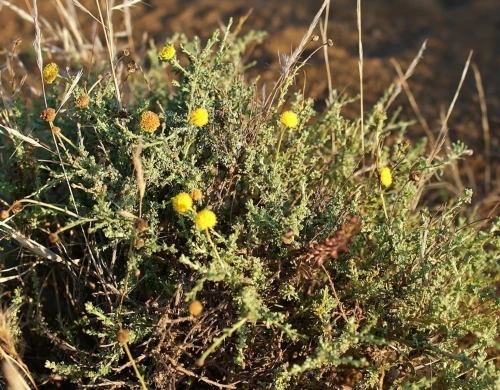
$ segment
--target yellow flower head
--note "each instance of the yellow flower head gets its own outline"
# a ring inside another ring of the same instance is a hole
[[[57,64],[53,63],[48,63],[44,68],[42,73],[44,82],[48,84],[52,84],[54,82],[58,75],[59,68]]]
[[[217,219],[215,213],[208,209],[204,209],[196,214],[195,222],[197,227],[202,230],[206,230],[207,229],[212,228],[216,225],[217,221]]]
[[[183,214],[192,209],[193,202],[191,196],[188,194],[184,192],[177,194],[172,200],[172,203],[175,210],[180,213]]]
[[[159,118],[157,114],[151,111],[144,111],[141,115],[141,116],[139,124],[140,129],[146,132],[152,133],[153,132],[160,126],[160,122]]]
[[[284,125],[289,128],[293,128],[297,127],[298,123],[298,119],[296,114],[294,112],[290,111],[286,111],[281,114],[280,118],[280,122]]]
[[[199,108],[197,109],[191,113],[190,120],[191,123],[198,127],[202,127],[208,123],[208,111],[203,108]]]
[[[176,52],[174,47],[171,45],[167,45],[162,48],[158,56],[158,58],[162,61],[166,61],[170,60],[174,57]]]
[[[383,186],[387,187],[391,186],[392,182],[392,177],[391,170],[387,167],[385,167],[380,170],[380,181]]]

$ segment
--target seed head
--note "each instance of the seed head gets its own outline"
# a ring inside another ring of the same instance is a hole
[[[135,229],[137,233],[141,233],[148,229],[148,223],[145,219],[139,218],[137,218],[134,224]]]
[[[151,133],[155,131],[160,125],[160,121],[158,115],[155,113],[151,111],[144,111],[141,115],[140,121],[139,124],[140,129],[146,132]]]
[[[409,179],[414,182],[419,182],[422,176],[422,173],[417,171],[413,172],[411,172],[409,176]]]
[[[55,80],[57,78],[59,69],[57,64],[53,63],[48,63],[44,68],[42,73],[44,82],[48,84],[52,84]]]
[[[135,73],[137,71],[138,67],[135,61],[131,60],[133,61],[129,61],[127,65],[127,70],[129,74]]]
[[[128,341],[129,337],[129,331],[124,329],[120,329],[117,333],[116,335],[117,341],[118,341],[123,344],[124,344]]]
[[[319,40],[319,36],[317,35],[313,35],[311,39],[311,40],[315,42]]]
[[[143,238],[137,238],[134,243],[134,245],[136,249],[140,249],[140,248],[144,247],[145,242]]]
[[[392,177],[391,170],[387,167],[385,167],[380,170],[380,181],[383,186],[387,187],[391,186],[392,182]]]
[[[60,127],[56,126],[53,126],[51,129],[52,134],[57,135],[61,133],[61,131]]]
[[[197,188],[193,189],[193,190],[191,194],[191,197],[193,201],[197,202],[201,200],[203,195],[202,194],[201,190]]]
[[[191,113],[190,120],[191,123],[198,127],[201,127],[207,124],[208,122],[209,117],[208,112],[205,108],[199,108],[197,109]]]
[[[200,301],[196,300],[192,302],[191,302],[188,309],[190,314],[193,316],[197,317],[198,316],[202,313],[203,309],[203,306]]]
[[[195,221],[196,225],[199,229],[204,230],[211,228],[212,228],[216,225],[217,221],[217,219],[215,213],[208,209],[204,209],[196,214]]]
[[[130,50],[127,48],[123,50],[123,56],[129,56],[130,54]]]
[[[15,214],[16,214],[22,211],[23,209],[23,207],[21,203],[17,201],[13,203],[11,207],[11,211]]]
[[[0,219],[6,219],[8,218],[10,213],[9,212],[8,210],[2,210],[0,213]]]
[[[172,45],[168,45],[164,47],[163,47],[160,52],[158,56],[158,58],[162,61],[168,61],[172,59],[175,55],[176,52],[174,47]]]
[[[55,109],[51,108],[46,108],[48,109],[43,110],[40,116],[41,119],[47,122],[53,122],[56,116],[56,112]]]
[[[280,122],[285,126],[289,128],[293,128],[297,127],[298,123],[298,119],[296,114],[294,112],[290,111],[286,111],[281,114],[280,118]]]
[[[82,108],[80,109],[86,108],[88,107],[90,100],[89,96],[87,94],[83,94],[76,100],[75,105],[78,108]]]
[[[59,241],[59,239],[58,235],[55,233],[50,233],[48,237],[48,241],[52,244],[57,243],[55,242]]]
[[[183,214],[192,209],[193,200],[192,199],[190,195],[184,192],[177,194],[172,200],[172,203],[174,208],[178,213]]]

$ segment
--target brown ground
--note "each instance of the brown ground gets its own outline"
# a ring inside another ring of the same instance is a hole
[[[448,107],[453,97],[470,50],[474,50],[473,62],[477,64],[482,76],[486,96],[492,139],[492,156],[499,161],[500,116],[500,5],[499,0],[364,0],[362,4],[365,71],[364,83],[366,107],[370,107],[397,76],[390,59],[395,58],[405,69],[418,51],[424,40],[428,39],[428,48],[409,83],[421,110],[433,130],[439,128],[439,117]],[[220,23],[226,23],[230,16],[240,17],[253,7],[253,12],[246,24],[247,28],[266,30],[269,34],[264,43],[253,52],[266,81],[277,77],[278,53],[288,53],[297,46],[323,0],[252,0],[147,0],[133,10],[134,34],[138,43],[145,31],[159,43],[175,31],[183,31],[189,36],[196,34],[206,39]],[[359,91],[358,58],[358,35],[356,21],[356,0],[337,0],[332,2],[328,34],[335,44],[328,50],[334,88],[355,96]],[[464,164],[464,174],[470,178],[464,182],[480,194],[484,184],[484,147],[479,100],[473,72],[470,70],[450,122],[451,139],[461,138],[474,149],[474,157],[467,166],[473,166],[473,176]],[[0,12],[0,25],[2,29],[0,49],[9,48],[14,38],[21,35],[25,49],[33,39],[33,27],[14,13],[4,5]],[[307,66],[307,87],[313,97],[322,100],[328,92],[324,59],[319,52]],[[50,20],[58,21],[53,1],[39,1],[40,14]],[[404,113],[405,117],[412,117],[412,111],[403,93],[396,103],[406,106]],[[10,0],[19,7],[28,10],[31,0]],[[414,136],[424,133],[417,124],[411,131]],[[91,26],[91,20],[82,13],[83,26]],[[498,174],[493,163],[493,182]],[[94,1],[81,1],[91,5]]]

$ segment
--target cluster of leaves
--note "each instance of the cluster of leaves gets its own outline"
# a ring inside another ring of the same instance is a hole
[[[3,234],[3,289],[9,292],[22,283],[16,294],[17,315],[30,325],[22,329],[27,348],[25,359],[36,375],[51,372],[76,385],[140,386],[115,335],[122,328],[130,330],[128,341],[142,376],[152,388],[172,388],[195,383],[233,388],[332,388],[343,385],[365,389],[492,388],[500,376],[490,352],[496,346],[499,306],[495,285],[498,277],[499,223],[494,221],[488,231],[479,231],[460,214],[463,206],[471,201],[471,191],[438,207],[419,207],[427,181],[467,153],[460,142],[438,159],[425,156],[425,140],[412,146],[403,138],[408,124],[387,118],[383,108],[392,91],[386,94],[363,124],[343,118],[341,110],[350,101],[334,93],[324,113],[314,112],[314,102],[300,93],[292,94],[293,80],[302,64],[292,63],[268,96],[256,92],[256,81],[247,81],[242,58],[248,45],[263,38],[261,32],[239,37],[228,28],[222,38],[216,33],[202,49],[200,41],[176,35],[170,41],[178,53],[161,63],[156,46],[150,45],[148,70],[129,65],[123,80],[122,100],[117,101],[114,80],[104,77],[105,67],[97,62],[84,83],[71,73],[46,86],[47,107],[60,108],[51,123],[38,119],[46,103],[35,99],[30,114],[21,100],[12,100],[5,108],[0,191],[4,212],[0,227]],[[197,188],[203,196],[193,204],[195,209],[210,208],[218,218],[211,232],[199,230],[189,215],[176,212],[171,201],[180,192],[190,193]],[[139,124],[144,110],[157,113],[161,126],[145,133]],[[200,127],[189,118],[200,107],[208,112],[208,123]],[[285,108],[297,116],[298,125],[288,127],[279,120]],[[189,314],[188,303],[200,301],[204,310]],[[385,178],[383,186],[378,177],[383,166]],[[47,358],[43,368],[39,366],[39,357]],[[22,135],[28,128],[32,137]]]

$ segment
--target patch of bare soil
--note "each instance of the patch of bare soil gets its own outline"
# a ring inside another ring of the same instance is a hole
[[[499,161],[500,114],[500,3],[496,0],[370,0],[362,2],[362,27],[364,54],[364,85],[365,107],[371,107],[397,76],[392,59],[397,60],[405,70],[424,42],[428,40],[426,51],[409,83],[417,103],[432,131],[438,133],[441,121],[453,98],[470,50],[474,50],[473,59],[482,77],[487,105],[492,147],[492,161]],[[136,46],[143,42],[145,36],[153,37],[159,46],[174,31],[207,38],[217,28],[226,24],[231,15],[237,19],[253,8],[253,12],[246,23],[246,29],[262,29],[268,31],[268,38],[251,54],[257,61],[257,68],[264,81],[272,81],[278,77],[279,53],[290,53],[299,43],[323,0],[289,0],[285,2],[278,0],[147,0],[133,10],[134,37]],[[474,150],[474,157],[461,167],[465,185],[474,188],[477,200],[489,197],[491,204],[495,202],[498,173],[497,164],[493,162],[491,183],[485,183],[486,156],[484,150],[482,115],[474,72],[470,68],[449,123],[451,140],[461,139]],[[328,49],[329,63],[334,88],[352,96],[359,93],[358,53],[358,35],[356,17],[356,2],[352,0],[337,0],[332,2],[328,27],[328,38],[333,40],[334,46]],[[26,50],[34,36],[33,25],[4,5],[0,10],[1,37],[0,49],[9,51],[16,36],[23,39],[22,49]],[[307,90],[320,104],[329,92],[324,58],[320,50],[305,67],[308,76],[298,80],[300,87],[305,81]],[[53,2],[39,2],[40,14],[55,25],[62,23]],[[404,105],[403,118],[416,117],[403,92],[394,105]],[[93,22],[88,15],[81,13],[81,22],[86,34],[91,34]],[[30,12],[30,2],[26,0],[10,0],[18,7]],[[413,138],[425,134],[421,125],[417,123],[410,131]],[[358,106],[354,105],[345,113],[352,117],[358,113]],[[81,1],[92,9],[95,1]],[[312,44],[306,55],[314,50]]]

